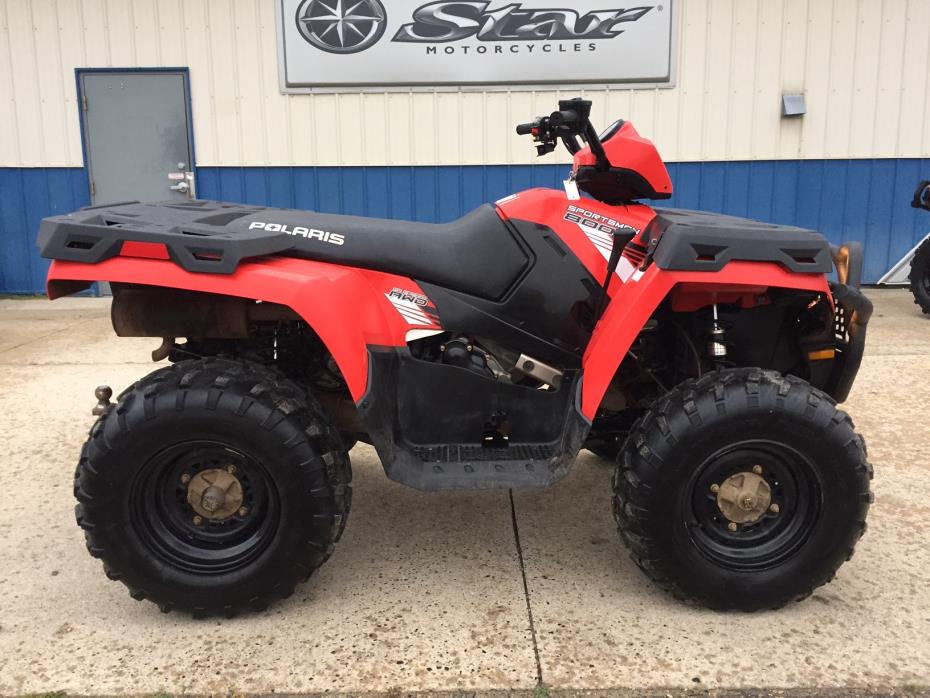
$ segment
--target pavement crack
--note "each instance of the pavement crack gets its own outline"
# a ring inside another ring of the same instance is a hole
[[[520,538],[514,499],[513,490],[509,489],[509,495],[512,521],[515,544],[523,586],[529,624],[530,628],[536,668],[537,685],[543,685],[543,676],[538,643],[537,631],[532,610],[532,606],[529,592],[526,572],[523,551]]]
[[[0,354],[5,354],[28,345],[38,342],[58,334],[68,331],[86,323],[86,319],[70,324],[66,326],[27,340],[13,346],[0,350]]]

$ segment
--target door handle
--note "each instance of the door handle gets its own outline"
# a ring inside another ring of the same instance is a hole
[[[190,190],[190,186],[186,181],[182,181],[169,187],[170,190],[175,191],[182,193],[186,193]]]

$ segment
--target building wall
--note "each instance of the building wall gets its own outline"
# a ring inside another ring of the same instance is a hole
[[[81,167],[82,159],[73,68],[190,66],[198,164],[209,166],[322,166],[518,164],[534,162],[532,149],[512,132],[514,124],[550,110],[560,96],[575,95],[580,90],[518,92],[375,93],[331,95],[283,95],[278,92],[274,0],[0,0],[0,54],[0,88],[12,97],[0,101],[0,132],[13,135],[0,140],[0,167]],[[595,119],[605,125],[619,116],[632,120],[643,135],[654,140],[671,162],[786,159],[915,157],[930,154],[930,72],[930,3],[925,0],[681,0],[678,86],[672,89],[580,91],[596,101]],[[780,120],[780,97],[783,91],[806,92],[809,114],[802,120]]]
[[[32,242],[39,217],[87,203],[74,73],[76,67],[190,67],[200,195],[434,220],[446,220],[471,205],[537,181],[555,184],[565,172],[565,156],[549,156],[536,170],[533,148],[513,133],[514,124],[551,110],[558,98],[580,94],[595,100],[595,118],[601,125],[623,116],[654,142],[671,165],[677,204],[818,227],[835,240],[846,236],[868,244],[867,278],[874,282],[930,225],[908,207],[910,191],[927,168],[930,151],[930,3],[926,0],[681,0],[678,79],[673,89],[422,92],[283,95],[278,92],[274,0],[0,0],[0,253],[0,289],[19,292],[40,289],[44,263],[33,256]],[[798,91],[806,94],[808,113],[802,120],[780,118],[780,94]],[[333,184],[338,195],[319,197],[306,189],[309,175]],[[388,194],[378,188],[381,180],[395,187]]]

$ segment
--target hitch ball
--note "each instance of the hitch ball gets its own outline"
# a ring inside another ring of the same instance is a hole
[[[108,385],[101,385],[95,389],[94,394],[99,403],[92,409],[92,416],[101,416],[110,405],[110,398],[112,397],[113,391]]]

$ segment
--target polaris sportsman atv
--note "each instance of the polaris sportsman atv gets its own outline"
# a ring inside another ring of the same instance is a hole
[[[660,586],[712,608],[752,610],[782,606],[830,580],[865,530],[872,474],[863,440],[836,404],[846,398],[859,367],[872,305],[859,291],[862,250],[853,243],[833,250],[817,232],[707,213],[648,207],[639,201],[671,196],[670,177],[654,146],[621,120],[599,136],[589,120],[591,102],[575,99],[517,131],[533,137],[540,156],[563,143],[575,158],[565,190],[533,189],[481,207],[456,222],[435,225],[211,202],[109,205],[45,219],[38,238],[43,255],[52,259],[47,290],[53,300],[104,280],[113,286],[112,321],[117,335],[162,339],[152,358],[171,361],[109,401],[110,390],[98,388],[99,416],[81,453],[75,480],[77,517],[92,555],[137,598],[204,616],[259,609],[288,594],[326,561],[345,526],[351,500],[349,449],[358,440],[374,445],[389,478],[422,490],[541,487],[562,480],[583,447],[617,458],[612,494],[614,515],[635,562]]]

